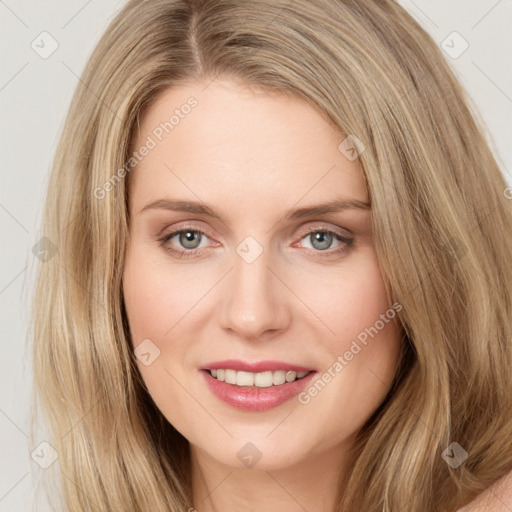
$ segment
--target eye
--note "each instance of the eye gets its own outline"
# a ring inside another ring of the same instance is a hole
[[[209,238],[202,230],[191,227],[183,227],[169,233],[158,240],[163,247],[174,256],[181,259],[199,256],[208,245]],[[348,252],[353,244],[354,239],[330,228],[317,227],[306,232],[300,239],[308,241],[312,246],[305,249],[315,256],[327,257]],[[331,250],[331,248],[336,241],[338,246]],[[291,246],[298,247],[298,241]],[[214,242],[214,246],[219,244]],[[205,244],[201,245],[204,240]]]
[[[326,253],[324,254],[318,254],[322,257],[348,252],[353,243],[353,239],[329,228],[316,228],[308,231],[301,239],[308,241],[312,246],[306,248],[315,253]],[[336,241],[339,244],[333,250],[329,250]]]
[[[204,232],[200,230],[191,228],[181,228],[183,229],[176,230],[166,235],[158,240],[165,249],[181,258],[185,258],[193,256],[204,247],[200,245],[202,241],[208,238]],[[176,239],[174,243],[170,243],[175,239]]]
[[[313,248],[319,250],[323,251],[329,249],[335,239],[335,235],[331,232],[323,231],[317,231],[310,234],[304,238],[312,243]]]
[[[186,229],[188,230],[183,230],[176,233],[170,239],[177,237],[179,243],[186,249],[195,249],[199,248],[199,245],[204,234],[202,232]]]

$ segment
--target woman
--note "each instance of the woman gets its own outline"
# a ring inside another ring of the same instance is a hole
[[[65,503],[70,510],[248,510],[415,511],[452,512],[464,506],[494,508],[499,486],[508,484],[512,470],[511,427],[512,348],[510,344],[512,215],[507,185],[467,104],[468,100],[433,41],[399,5],[391,1],[130,1],[110,25],[88,63],[70,110],[51,176],[43,232],[59,251],[41,270],[34,306],[34,358],[36,387],[59,459]]]

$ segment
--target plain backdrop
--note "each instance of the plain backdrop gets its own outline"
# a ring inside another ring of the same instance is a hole
[[[40,236],[40,218],[52,160],[71,98],[87,59],[109,22],[126,1],[107,0],[28,1],[0,0],[0,64],[0,162],[1,174],[0,197],[1,255],[0,278],[1,326],[0,335],[0,512],[30,511],[35,481],[43,470],[30,455],[35,449],[44,450],[38,443],[44,441],[44,435],[31,447],[28,442],[30,403],[32,380],[29,354],[26,350],[28,314],[37,259],[32,251]],[[512,0],[401,0],[402,5],[416,18],[445,51],[445,56],[469,93],[487,127],[486,135],[509,184],[512,184]],[[40,510],[50,510],[39,498]]]

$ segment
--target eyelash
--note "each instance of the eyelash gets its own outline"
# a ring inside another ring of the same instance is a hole
[[[337,249],[324,251],[306,248],[307,251],[317,253],[318,256],[323,257],[329,257],[338,254],[343,254],[349,251],[355,239],[340,235],[337,231],[327,228],[316,227],[303,234],[300,239],[301,240],[314,233],[323,233],[333,235],[335,239],[343,243],[344,245]],[[175,255],[179,255],[180,259],[190,258],[196,256],[206,248],[186,250],[177,249],[167,244],[167,242],[175,236],[181,233],[190,231],[204,235],[207,237],[209,236],[203,231],[190,226],[191,227],[182,227],[179,229],[173,231],[158,239],[158,240],[165,250]]]

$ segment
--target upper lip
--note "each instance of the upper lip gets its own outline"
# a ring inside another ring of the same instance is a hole
[[[232,369],[238,371],[244,371],[254,373],[258,373],[266,371],[276,371],[280,370],[301,372],[308,371],[314,371],[312,368],[280,361],[268,360],[254,362],[250,362],[234,359],[230,359],[228,360],[216,361],[208,363],[201,367],[200,370],[215,369]]]

